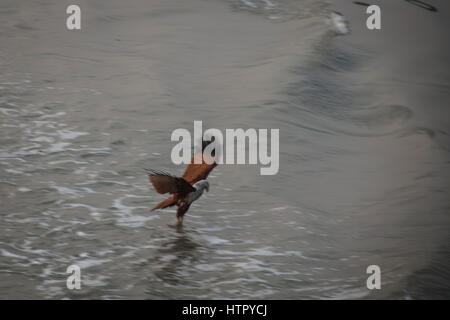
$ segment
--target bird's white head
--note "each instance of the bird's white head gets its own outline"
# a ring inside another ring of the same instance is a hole
[[[195,185],[196,189],[197,188],[205,189],[207,193],[208,191],[209,193],[209,182],[206,180],[202,180],[198,182]]]

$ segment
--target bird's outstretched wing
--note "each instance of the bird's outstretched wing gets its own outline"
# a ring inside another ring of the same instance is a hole
[[[191,184],[193,184],[199,181],[207,178],[209,174],[217,165],[215,158],[207,159],[203,154],[201,164],[195,164],[194,162],[195,156],[191,159],[191,163],[187,166],[185,171],[182,177]],[[208,164],[207,162],[212,163]]]
[[[149,179],[152,184],[157,192],[161,194],[169,193],[172,194],[178,194],[179,196],[183,196],[187,194],[196,190],[192,185],[183,178],[174,176],[166,172],[162,171],[149,169],[145,169],[149,175]]]

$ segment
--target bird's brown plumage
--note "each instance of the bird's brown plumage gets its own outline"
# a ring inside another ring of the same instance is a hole
[[[209,174],[217,165],[214,158],[207,158],[202,154],[202,164],[194,164],[195,155],[191,160],[191,162],[187,167],[182,177],[175,177],[165,173],[161,175],[150,175],[149,178],[158,193],[169,193],[173,195],[169,198],[164,200],[154,207],[152,210],[161,209],[175,205],[179,199],[195,189],[192,185],[201,180],[205,180]],[[184,211],[183,214],[187,211],[188,208],[180,207],[178,211]],[[190,186],[193,190],[189,189],[186,184]]]
[[[190,192],[195,191],[195,188],[190,184],[184,178],[176,177],[164,172],[152,170],[148,170],[149,172],[149,179],[152,184],[157,192],[161,194],[169,193],[172,194],[179,194],[181,197],[185,195]]]
[[[191,184],[195,184],[197,182],[201,180],[205,180],[209,174],[214,168],[217,164],[214,158],[207,158],[204,156],[202,156],[202,164],[195,164],[194,161],[195,157],[192,158],[190,163],[187,167],[182,177]]]

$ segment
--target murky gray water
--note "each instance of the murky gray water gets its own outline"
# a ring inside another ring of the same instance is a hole
[[[66,1],[1,1],[0,12],[0,298],[136,298],[157,299],[238,298],[289,299],[322,298],[450,298],[449,248],[450,204],[449,110],[450,84],[446,27],[450,14],[447,6],[433,13],[400,1],[382,2],[391,9],[383,12],[384,29],[377,34],[364,30],[364,7],[346,3],[346,13],[362,20],[353,24],[351,36],[338,36],[326,21],[334,5],[323,1],[153,0],[79,2],[82,10],[82,31],[65,30]],[[210,175],[211,192],[192,205],[182,230],[177,231],[166,226],[174,217],[174,210],[149,212],[162,197],[154,192],[142,167],[165,168],[180,174],[185,168],[170,164],[171,132],[180,127],[193,130],[193,120],[202,120],[205,128],[280,128],[280,170],[277,176],[260,176],[258,166],[219,166]],[[366,267],[374,263],[382,267],[382,290],[371,291],[366,288]],[[82,267],[82,290],[66,289],[66,268],[73,263]],[[395,10],[402,9],[402,21],[393,19]],[[422,28],[410,21],[422,21]]]

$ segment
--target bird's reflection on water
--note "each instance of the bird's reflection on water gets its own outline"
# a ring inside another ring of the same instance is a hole
[[[201,246],[190,237],[189,232],[184,230],[182,226],[175,228],[176,231],[175,236],[164,243],[157,249],[155,257],[151,260],[157,261],[156,265],[160,265],[161,267],[157,269],[154,273],[158,278],[171,285],[176,285],[180,283],[180,281],[185,281],[185,268],[193,265],[199,258]]]

